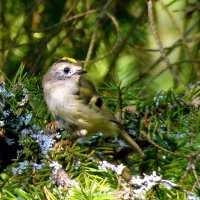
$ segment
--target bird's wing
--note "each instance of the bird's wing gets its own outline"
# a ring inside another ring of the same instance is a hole
[[[93,83],[89,80],[84,77],[81,77],[79,81],[80,90],[79,92],[79,96],[89,107],[93,109],[97,112],[101,114],[107,118],[111,121],[116,122],[114,123],[120,124],[115,117],[115,116],[112,112],[104,103],[102,99],[98,95],[95,87]]]
[[[84,101],[84,103],[89,104],[89,103],[92,98],[92,97],[97,95],[97,92],[95,87],[93,83],[89,80],[82,76],[81,76],[79,80],[79,93],[78,95],[80,99]]]
[[[120,124],[115,117],[115,116],[111,110],[105,105],[102,99],[98,96],[93,96],[90,101],[89,104],[89,105],[92,109],[96,110],[96,112],[100,113],[111,121],[117,124]]]
[[[87,79],[83,77],[79,80],[79,86],[80,90],[79,93],[79,98],[87,105],[92,109],[104,116],[109,120],[119,125],[121,136],[128,142],[130,146],[134,149],[142,156],[144,156],[144,154],[141,149],[138,145],[124,130],[120,128],[120,124],[115,117],[114,113],[104,104],[103,100],[99,97],[95,88],[95,87],[92,82]]]

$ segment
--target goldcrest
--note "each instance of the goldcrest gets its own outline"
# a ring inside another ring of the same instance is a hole
[[[80,131],[80,130],[88,136],[89,135],[99,132],[115,137],[121,135],[129,144],[133,148],[142,156],[144,155],[141,149],[135,141],[121,128],[120,123],[116,119],[114,115],[105,105],[102,100],[98,95],[97,91],[94,85],[91,81],[87,79],[83,76],[87,71],[80,66],[74,59],[68,58],[64,58],[54,63],[49,69],[43,78],[43,87],[44,95],[48,108],[60,126],[67,128],[71,128],[75,131]]]

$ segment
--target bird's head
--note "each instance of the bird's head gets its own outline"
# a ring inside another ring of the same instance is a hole
[[[66,81],[78,80],[82,74],[84,74],[88,72],[80,66],[77,61],[71,58],[68,58],[64,57],[64,58],[54,63],[53,64],[47,72],[44,77],[44,80],[47,81],[53,82],[56,81]]]

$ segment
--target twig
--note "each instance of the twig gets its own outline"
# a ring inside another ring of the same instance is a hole
[[[71,13],[75,7],[80,1],[81,0],[75,0],[73,4],[68,11],[64,16],[63,18],[65,19],[69,18],[68,17]],[[66,2],[67,2],[67,1],[66,0]]]
[[[159,49],[155,48],[144,48],[137,45],[134,45],[128,44],[130,47],[135,48],[142,51],[158,52],[160,51]],[[198,33],[194,35],[191,37],[185,38],[185,41],[188,43],[193,42],[197,40],[197,41],[200,40],[200,33]],[[179,39],[171,45],[167,47],[164,47],[164,49],[165,51],[171,49],[172,49],[181,45],[182,44],[181,39]]]
[[[143,137],[144,138],[150,143],[157,148],[165,152],[178,157],[187,158],[187,159],[191,158],[192,155],[187,155],[179,153],[176,153],[168,150],[162,147],[157,144],[147,136],[147,134],[143,131],[140,132]]]
[[[9,57],[12,50],[12,48],[17,40],[17,39],[20,35],[21,31],[22,33],[23,27],[28,19],[32,14],[34,11],[38,6],[41,2],[43,0],[38,0],[37,2],[36,0],[36,5],[35,5],[24,19],[23,23],[21,25],[18,29],[17,33],[16,33],[14,38],[13,39],[10,43],[10,46],[9,46],[7,55],[5,59],[4,64],[6,63]]]
[[[171,72],[177,82],[181,82],[180,81],[178,77],[174,71],[172,67],[171,69],[171,64],[165,52],[161,41],[155,26],[153,12],[152,4],[153,6],[152,0],[148,0],[147,2],[148,10],[148,14],[150,23],[150,27],[152,32],[152,34],[159,48],[161,56],[162,56],[165,63],[167,67]]]
[[[100,25],[106,13],[106,10],[109,5],[111,2],[111,0],[107,1],[107,2],[99,14],[99,16],[98,16],[96,24],[92,35],[90,43],[87,54],[85,61],[84,66],[85,67],[90,59],[92,54],[95,42],[97,33]]]
[[[127,44],[128,41],[132,36],[133,38],[134,32],[135,31],[138,24],[139,22],[140,24],[144,16],[145,12],[145,7],[142,11],[141,9],[141,13],[137,20],[134,20],[132,23],[132,24],[127,32],[127,33],[124,38],[121,39],[117,49],[116,50],[114,56],[113,56],[111,61],[110,64],[109,68],[114,71],[115,70],[113,70],[116,65],[116,63],[119,57],[120,57],[120,53],[123,51]],[[116,74],[113,76],[108,78],[112,78],[112,81],[115,82],[115,79],[119,78],[118,77],[118,75]]]
[[[199,189],[200,189],[200,185],[199,178],[197,174],[196,168],[194,164],[194,162],[191,167],[193,173],[196,180],[196,184],[197,184]]]
[[[141,96],[145,89],[158,77],[166,71],[168,70],[168,66],[166,66],[166,67],[153,76],[141,89],[138,93],[137,96]],[[172,65],[171,63],[171,66],[181,64],[189,62],[187,63],[189,63],[193,62],[191,63],[200,63],[200,60],[199,59],[195,59],[193,60],[185,60],[173,63]]]
[[[63,21],[48,27],[40,30],[35,31],[33,32],[37,32],[37,33],[49,31],[53,29],[53,30],[58,27],[60,27],[67,24],[72,21],[76,20],[80,18],[82,18],[86,16],[90,15],[98,11],[98,9],[93,9],[91,10],[90,10],[86,12],[80,13],[71,17],[70,17],[65,20],[63,20]]]
[[[167,6],[164,5],[163,0],[161,0],[159,1],[163,9],[165,10],[169,17],[171,21],[178,33],[181,37],[181,42],[183,46],[187,51],[190,58],[193,59],[193,56],[191,51],[187,43],[183,33],[176,22],[174,18],[169,11],[167,7]],[[198,66],[196,63],[193,63],[193,65],[195,69],[195,70],[197,73],[197,77],[199,77],[199,73]]]
[[[115,28],[117,34],[115,43],[111,50],[107,53],[92,60],[86,61],[88,62],[83,61],[79,61],[79,63],[89,64],[90,63],[97,62],[105,58],[106,57],[110,56],[116,49],[118,47],[120,36],[119,26],[117,21],[115,17],[109,13],[108,12],[106,13],[108,17],[109,17],[113,24]]]
[[[193,185],[192,190],[193,192],[197,185],[199,189],[200,187],[200,183],[198,175],[196,171],[196,167],[195,166],[196,162],[200,159],[200,155],[199,153],[194,157],[190,158],[190,159],[188,163],[184,173],[181,178],[180,181],[181,182],[188,176],[189,172],[189,171],[193,171],[192,172],[196,180],[194,184]]]

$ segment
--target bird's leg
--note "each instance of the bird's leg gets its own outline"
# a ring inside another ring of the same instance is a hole
[[[54,147],[54,149],[59,150],[61,150],[61,148],[68,146],[68,147],[73,145],[77,140],[78,139],[85,136],[87,133],[87,131],[83,129],[74,131],[75,130],[69,129],[71,130],[67,130],[68,138],[66,140],[62,140],[56,143]]]
[[[77,136],[81,137],[85,137],[87,135],[88,131],[85,129],[81,129],[77,130]]]
[[[65,147],[70,146],[71,146],[70,142],[72,141],[69,140],[62,140],[58,142],[54,145],[54,150],[58,150],[65,149]],[[64,148],[63,149],[63,147],[64,147]]]
[[[55,133],[60,131],[59,122],[57,121],[53,121],[49,123],[45,126],[45,128],[44,132],[47,133]]]

